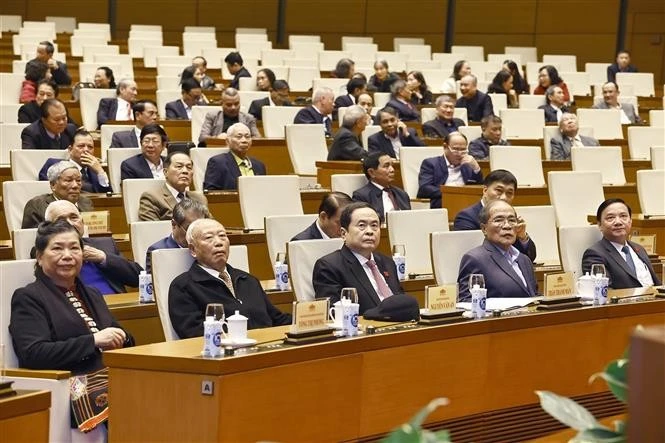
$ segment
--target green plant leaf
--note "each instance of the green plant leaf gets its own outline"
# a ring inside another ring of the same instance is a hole
[[[615,432],[623,434],[625,434],[626,430],[626,425],[625,421],[621,420],[616,420],[612,423],[614,424]]]
[[[405,424],[400,427],[393,430],[387,437],[382,440],[383,443],[419,443],[421,439],[420,437],[421,433],[420,429],[415,429],[407,424]]]
[[[422,424],[429,414],[430,414],[439,407],[449,404],[449,399],[440,397],[441,398],[436,398],[431,401],[410,420],[409,423],[413,428],[420,429]]]
[[[589,383],[591,383],[600,377],[606,381],[610,390],[616,398],[624,403],[627,403],[628,393],[627,375],[628,367],[628,360],[624,359],[612,361],[606,368],[604,372],[593,374],[589,379]]]
[[[440,442],[445,442],[449,441],[449,434],[445,431],[439,431],[446,433],[441,435],[447,439],[439,439],[439,433],[433,433],[428,430],[424,430],[420,427],[428,415],[440,406],[447,405],[449,402],[447,398],[435,398],[422,409],[412,417],[409,423],[403,425],[393,430],[387,437],[382,440],[383,443],[401,443]]]
[[[549,391],[535,391],[540,399],[541,407],[550,415],[562,423],[578,431],[581,431],[592,428],[604,428],[588,410],[574,401],[566,397],[560,396]]]
[[[626,436],[622,434],[603,427],[595,428],[587,429],[578,433],[571,441],[575,443],[589,442],[596,443],[622,443],[627,441]]]

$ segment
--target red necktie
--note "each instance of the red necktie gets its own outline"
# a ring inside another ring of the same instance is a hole
[[[391,188],[385,187],[387,188],[383,188],[383,191],[387,193],[390,200],[393,206],[394,210],[400,210],[400,207],[399,207],[393,191]]]
[[[375,261],[373,260],[368,260],[367,265],[368,265],[375,280],[377,285],[379,295],[383,299],[389,297],[393,294],[379,270]]]

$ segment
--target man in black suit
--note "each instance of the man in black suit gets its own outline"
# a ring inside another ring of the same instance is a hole
[[[290,88],[288,84],[285,80],[275,80],[270,89],[270,96],[266,98],[254,100],[251,103],[248,112],[258,120],[262,120],[262,110],[263,106],[292,106],[289,100]]]
[[[84,284],[96,287],[102,294],[125,293],[125,286],[138,287],[138,274],[143,270],[140,265],[123,257],[119,251],[112,237],[85,237],[85,226],[78,208],[68,200],[58,200],[49,204],[45,212],[45,221],[65,220],[75,227],[83,237],[84,248],[83,253],[84,262],[80,275]]]
[[[545,94],[546,104],[538,107],[538,109],[543,109],[544,111],[545,123],[559,123],[563,114],[569,112],[568,108],[565,104],[563,89],[556,85],[552,85],[547,88]]]
[[[315,221],[307,228],[293,237],[291,241],[337,238],[341,237],[341,231],[340,218],[342,210],[354,201],[348,195],[342,192],[332,192],[325,195],[322,200],[318,210],[319,215]]]
[[[287,325],[291,323],[291,314],[283,313],[272,304],[262,288],[260,281],[253,276],[228,264],[230,244],[224,225],[212,219],[200,219],[191,223],[186,236],[191,254],[195,260],[189,270],[175,278],[171,284],[168,297],[169,315],[174,329],[180,338],[203,336],[203,324],[207,303],[222,303],[227,314],[237,311],[248,318],[247,325],[248,329]]]
[[[200,83],[195,78],[189,78],[182,81],[181,86],[181,99],[170,102],[165,105],[166,119],[172,119],[191,120],[192,106],[201,104],[202,91]]]
[[[68,148],[68,152],[69,160],[75,163],[79,168],[81,174],[82,188],[82,192],[99,193],[111,192],[111,188],[108,177],[101,164],[100,160],[94,156],[94,142],[91,134],[84,129],[78,129],[74,135],[74,141]],[[57,158],[49,158],[39,172],[39,180],[47,180],[47,172],[49,167],[63,159]]]
[[[330,114],[332,113],[334,105],[334,94],[333,90],[327,87],[322,87],[315,90],[312,95],[312,105],[306,107],[299,111],[294,118],[294,124],[324,124],[325,133],[327,137],[332,136],[331,123],[331,119]]]
[[[357,202],[348,205],[342,212],[340,219],[342,237],[344,241],[342,248],[317,260],[314,267],[312,281],[316,297],[329,297],[332,304],[340,299],[341,288],[354,287],[358,292],[359,311],[361,315],[369,309],[377,306],[385,299],[395,294],[403,292],[398,279],[396,266],[391,258],[377,252],[380,240],[380,222],[377,212],[365,202]]]
[[[412,93],[404,80],[399,79],[392,84],[390,88],[391,92],[391,97],[386,106],[396,110],[400,121],[410,121],[420,122],[420,114],[416,107],[411,102]]]
[[[244,77],[251,77],[251,75],[247,69],[243,65],[243,61],[242,57],[239,52],[231,52],[225,57],[224,61],[227,67],[230,74],[234,75],[234,77],[229,85],[230,88],[239,89],[239,78]]]
[[[633,65],[630,64],[630,52],[624,50],[617,52],[616,62],[607,67],[607,81],[616,83],[616,74],[620,72],[630,73],[634,73],[638,72],[637,68]]]
[[[593,264],[604,264],[606,271],[610,288],[617,289],[656,286],[661,283],[652,266],[648,255],[643,247],[638,244],[628,240],[632,226],[632,210],[622,199],[614,198],[603,201],[598,208],[596,216],[599,229],[603,235],[602,239],[590,247],[584,252],[582,260],[582,270],[585,274],[590,271]]]
[[[393,108],[388,106],[377,112],[376,119],[381,127],[381,132],[371,135],[368,139],[368,150],[370,153],[375,152],[381,152],[395,159],[399,159],[400,149],[405,146],[425,146],[424,142],[417,137],[415,129],[411,128],[407,128],[406,124],[399,120],[398,112]]]
[[[260,161],[247,155],[252,143],[252,138],[250,130],[244,123],[236,123],[227,129],[227,142],[230,152],[214,156],[209,159],[207,164],[203,186],[204,189],[213,190],[237,190],[237,178],[242,175],[248,176],[261,175],[266,175],[266,169],[264,164]]]
[[[353,105],[347,109],[341,126],[335,135],[333,143],[328,151],[327,161],[342,160],[361,160],[366,157],[368,153],[361,144],[359,139],[368,122],[368,116],[363,108],[358,105]]]
[[[342,107],[349,107],[357,104],[358,98],[360,95],[365,93],[367,89],[367,83],[365,79],[361,77],[352,77],[346,85],[347,94],[338,96],[334,101],[333,120],[338,120],[338,110]]]
[[[364,186],[354,191],[352,198],[356,201],[360,201],[368,203],[379,215],[380,220],[383,224],[385,220],[385,213],[392,210],[406,210],[411,209],[410,199],[407,193],[401,189],[391,185],[394,181],[394,168],[392,164],[393,160],[390,156],[380,152],[376,152],[368,155],[363,162],[363,170],[369,182]]]
[[[506,170],[501,169],[497,169],[488,174],[483,183],[482,199],[477,203],[464,209],[457,214],[454,220],[453,230],[477,230],[481,228],[480,217],[481,210],[492,200],[504,200],[511,205],[517,189],[517,180],[513,174]],[[513,245],[518,251],[527,256],[533,261],[536,259],[537,252],[535,243],[528,235],[526,228],[526,223],[522,217],[518,215],[515,230],[516,238]]]
[[[510,145],[507,141],[501,138],[502,128],[502,121],[500,117],[492,115],[484,117],[481,121],[481,126],[482,132],[480,137],[474,140],[469,143],[469,154],[478,160],[482,160],[489,159],[490,146],[501,146]]]
[[[434,120],[430,120],[423,123],[422,129],[425,137],[436,138],[445,138],[449,133],[458,131],[458,128],[465,125],[463,120],[453,117],[454,114],[455,102],[453,98],[447,95],[440,95],[436,101],[436,108],[437,116]]]
[[[45,100],[40,107],[41,115],[41,119],[32,123],[23,129],[21,133],[22,149],[65,149],[72,143],[74,134],[76,131],[76,126],[68,122],[67,110],[65,106],[60,100],[54,98]]]
[[[55,60],[53,57],[55,47],[50,41],[41,41],[37,48],[35,59],[29,61],[26,65],[26,73],[28,69],[27,65],[38,61],[46,63],[48,66],[52,76],[52,81],[59,85],[71,85],[71,77],[68,72],[66,64]]]
[[[456,101],[456,107],[461,108],[467,108],[468,121],[480,122],[482,118],[489,115],[493,115],[493,107],[491,98],[486,94],[477,90],[477,79],[475,75],[470,74],[463,77],[460,82],[460,89],[462,96]]]
[[[164,178],[163,163],[165,157],[161,155],[166,145],[168,139],[166,133],[162,127],[156,124],[148,124],[142,129],[140,137],[141,149],[141,154],[128,158],[121,163],[121,180],[132,178]]]
[[[131,79],[122,79],[118,84],[116,92],[117,98],[102,98],[99,103],[97,114],[98,129],[109,120],[124,121],[133,120],[132,104],[135,100],[138,93],[137,89],[137,85],[135,81]]]
[[[158,110],[155,102],[148,99],[136,101],[132,107],[135,122],[135,126],[132,130],[113,132],[110,148],[118,147],[125,148],[140,147],[140,134],[144,126],[155,123],[158,117]]]
[[[416,198],[430,198],[430,208],[442,208],[441,185],[456,186],[479,183],[482,179],[482,172],[478,163],[468,152],[468,142],[465,136],[457,131],[447,135],[443,144],[443,155],[422,160],[418,177],[419,188]]]

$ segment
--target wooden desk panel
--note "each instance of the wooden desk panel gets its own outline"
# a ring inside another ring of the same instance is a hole
[[[51,402],[51,393],[47,391],[37,391],[17,390],[17,395],[0,399],[0,435],[5,442],[49,442],[49,422]]]

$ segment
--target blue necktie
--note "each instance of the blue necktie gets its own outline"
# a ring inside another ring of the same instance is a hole
[[[624,245],[622,248],[622,252],[626,255],[626,261],[628,265],[628,266],[635,275],[636,273],[636,267],[630,252],[630,250],[628,245]]]

